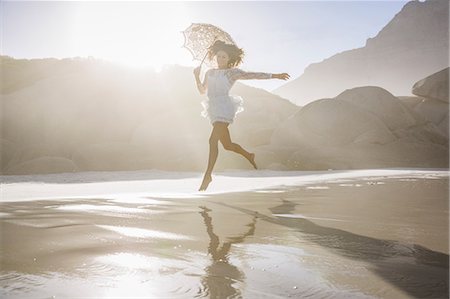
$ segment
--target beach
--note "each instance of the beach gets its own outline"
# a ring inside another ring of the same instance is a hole
[[[406,169],[377,169],[313,171],[246,171],[230,170],[213,173],[213,180],[206,192],[197,191],[203,175],[199,172],[137,171],[64,173],[60,174],[1,176],[1,249],[0,294],[2,298],[354,298],[448,298],[449,243],[448,184],[448,169]]]
[[[449,298],[449,164],[449,0],[403,0],[399,1],[213,1],[207,2],[133,1],[104,2],[98,1],[1,1],[0,105],[0,299],[234,298],[255,299],[300,298],[364,299]]]

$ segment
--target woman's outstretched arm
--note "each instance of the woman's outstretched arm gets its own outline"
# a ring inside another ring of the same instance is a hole
[[[232,69],[229,73],[229,77],[230,81],[240,80],[259,79],[268,79],[275,78],[283,80],[287,80],[290,76],[286,73],[276,74],[261,72],[247,72],[242,70],[238,68],[234,68],[236,69]]]

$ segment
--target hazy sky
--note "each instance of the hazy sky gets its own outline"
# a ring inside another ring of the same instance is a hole
[[[177,64],[194,67],[200,63],[193,61],[189,51],[182,47],[184,38],[181,32],[192,23],[211,23],[227,31],[246,53],[241,69],[275,73],[288,71],[292,79],[300,76],[310,63],[321,61],[339,52],[364,46],[367,38],[375,36],[401,9],[409,1],[256,1],[234,2],[217,1],[175,2],[111,2],[107,1],[95,2],[45,2],[31,1],[25,2],[1,1],[1,54],[19,58],[27,58],[93,56],[133,66],[151,66],[158,70],[165,64]],[[283,84],[280,79],[244,81],[247,84],[271,90]]]

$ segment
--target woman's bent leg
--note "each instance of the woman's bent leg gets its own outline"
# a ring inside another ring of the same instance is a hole
[[[220,140],[224,148],[224,149],[232,151],[242,155],[243,156],[253,165],[256,170],[257,168],[256,164],[254,160],[255,154],[247,151],[238,144],[236,143],[231,142],[231,139],[227,125],[221,130],[220,135]]]

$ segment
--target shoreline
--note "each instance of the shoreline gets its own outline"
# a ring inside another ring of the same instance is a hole
[[[262,170],[240,171],[225,171],[213,173],[213,179],[207,191],[197,191],[200,185],[202,176],[202,172],[180,172],[153,170],[108,172],[88,172],[28,175],[0,176],[1,188],[1,201],[6,202],[58,198],[82,198],[96,196],[108,197],[127,194],[137,196],[160,196],[168,198],[193,197],[201,197],[213,194],[223,194],[233,192],[242,192],[258,190],[280,186],[299,186],[346,180],[380,178],[390,178],[406,176],[419,177],[449,177],[449,169],[394,168],[380,169],[334,170],[326,171],[282,171]]]

